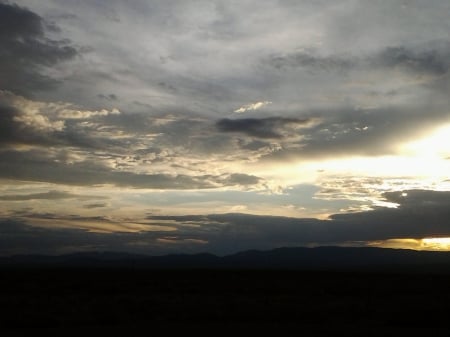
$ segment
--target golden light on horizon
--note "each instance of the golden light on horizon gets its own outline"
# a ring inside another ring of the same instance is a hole
[[[377,241],[369,242],[369,246],[384,248],[403,249],[421,250],[428,251],[450,251],[450,237],[432,237],[428,238],[418,239],[408,238],[404,238],[383,240]]]
[[[441,237],[439,238],[425,238],[421,240],[422,244],[423,250],[442,250],[449,251],[450,249],[450,237]]]

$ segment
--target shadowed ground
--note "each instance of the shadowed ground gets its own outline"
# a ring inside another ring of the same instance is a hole
[[[394,336],[447,336],[450,332],[448,324],[448,313],[450,309],[450,275],[435,274],[346,272],[196,270],[172,271],[65,269],[41,270],[0,271],[0,305],[3,312],[0,318],[0,328],[11,336],[26,332],[62,333],[75,336],[89,332],[99,335],[126,334],[141,335],[137,332],[140,328],[148,335],[161,328],[168,330],[189,329],[214,335],[227,335],[241,331],[246,333],[284,330],[296,335],[321,336],[337,335]]]

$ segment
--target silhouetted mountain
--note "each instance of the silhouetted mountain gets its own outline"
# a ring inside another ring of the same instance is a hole
[[[391,270],[426,271],[436,270],[442,272],[450,272],[450,252],[403,250],[405,249],[363,248],[325,247],[309,248],[299,248],[279,248],[267,251],[250,250],[222,257],[206,253],[189,255],[183,254],[156,256],[150,256],[116,252],[95,252],[79,253],[57,256],[44,256],[22,255],[0,258],[0,266],[7,267],[63,267],[67,268],[78,267],[111,268],[162,269],[287,269],[310,270]]]
[[[241,268],[314,269],[332,270],[345,269],[378,269],[383,268],[395,269],[400,268],[429,270],[434,268],[450,271],[450,252],[424,251],[418,251],[402,249],[367,248],[335,247],[319,247],[315,248],[280,248],[269,251],[247,251],[224,257],[223,259],[226,265]]]

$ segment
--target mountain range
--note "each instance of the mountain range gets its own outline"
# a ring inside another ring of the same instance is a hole
[[[55,256],[33,255],[19,255],[0,258],[0,268],[40,268],[45,267],[54,268],[114,268],[149,269],[283,269],[306,270],[381,270],[398,271],[402,270],[413,271],[429,271],[450,272],[450,252],[434,251],[419,251],[403,249],[394,249],[367,247],[362,248],[344,247],[318,247],[314,248],[294,247],[286,247],[266,251],[252,250],[239,252],[231,255],[219,256],[207,253],[193,254],[176,254],[160,256],[152,256],[115,252],[84,252]]]

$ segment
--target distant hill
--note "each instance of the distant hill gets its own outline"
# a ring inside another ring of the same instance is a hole
[[[285,269],[308,270],[363,270],[418,271],[434,271],[450,273],[450,252],[424,251],[378,248],[358,248],[328,247],[306,248],[294,247],[290,248],[279,248],[267,251],[249,250],[221,257],[206,253],[190,255],[186,254],[157,256],[138,255],[118,252],[97,252],[79,253],[57,256],[21,255],[0,258],[0,268],[39,268],[43,267],[56,268],[125,268],[148,269]]]

